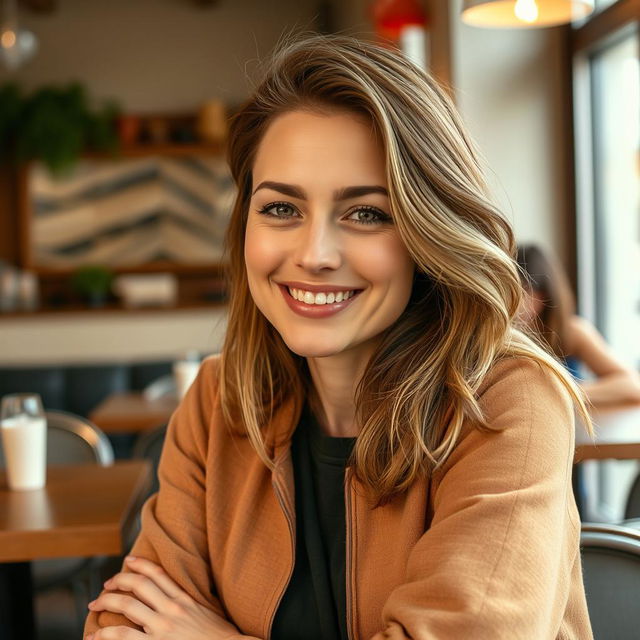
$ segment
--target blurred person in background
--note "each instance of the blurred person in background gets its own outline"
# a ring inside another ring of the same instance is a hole
[[[197,378],[170,421],[159,467],[159,490],[143,507],[141,532],[125,565],[91,605],[84,632],[94,640],[256,640],[434,640],[507,638],[581,640],[592,638],[582,578],[579,548],[580,523],[570,483],[574,446],[574,407],[590,422],[581,391],[564,367],[514,325],[522,294],[511,227],[489,199],[474,147],[449,97],[429,75],[394,50],[346,37],[316,36],[286,44],[276,53],[262,80],[231,123],[228,158],[238,191],[227,235],[231,281],[228,325],[222,354],[204,360]]]
[[[574,376],[579,379],[581,364],[594,375],[593,379],[579,381],[591,405],[599,407],[640,403],[640,374],[626,367],[615,355],[603,337],[591,323],[575,314],[575,302],[568,279],[556,257],[534,244],[523,244],[518,247],[517,261],[520,267],[525,294],[519,315],[520,319],[531,332],[548,345]]]

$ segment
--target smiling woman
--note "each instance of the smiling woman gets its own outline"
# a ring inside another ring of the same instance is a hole
[[[248,283],[253,301],[293,353],[306,358],[341,355],[340,375],[350,393],[360,365],[368,361],[386,329],[402,314],[410,297],[415,266],[392,220],[382,144],[366,121],[346,111],[323,113],[296,109],[279,117],[268,128],[258,148],[253,169],[253,180],[258,186],[253,190],[246,226],[244,252]],[[357,435],[352,414],[330,416],[324,424],[331,435]],[[345,404],[353,406],[352,399],[345,397]]]
[[[579,520],[570,485],[574,443],[573,406],[588,420],[580,391],[561,365],[516,328],[515,319],[522,295],[511,228],[489,201],[473,147],[447,96],[429,76],[394,51],[349,38],[317,36],[286,45],[274,55],[263,80],[232,122],[228,157],[238,192],[227,236],[231,291],[228,329],[222,354],[209,359],[170,422],[159,471],[160,490],[145,506],[134,555],[94,603],[85,628],[97,640],[148,638],[191,640],[245,638],[311,640],[503,638],[583,640],[591,637],[580,566]]]

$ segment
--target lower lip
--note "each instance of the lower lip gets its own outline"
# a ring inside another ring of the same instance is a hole
[[[360,291],[356,292],[351,298],[339,302],[329,303],[322,305],[309,305],[292,297],[289,292],[287,287],[282,285],[278,285],[281,290],[286,302],[292,311],[303,317],[312,318],[325,318],[336,314],[349,306],[358,296]]]

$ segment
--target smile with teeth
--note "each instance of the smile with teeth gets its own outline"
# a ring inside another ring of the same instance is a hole
[[[325,292],[314,293],[295,288],[287,287],[290,295],[295,299],[310,305],[321,305],[344,301],[354,296],[357,291],[354,290],[324,293]]]

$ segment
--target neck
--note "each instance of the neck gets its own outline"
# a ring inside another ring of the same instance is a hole
[[[357,436],[359,428],[355,420],[355,391],[373,351],[373,346],[359,350],[358,354],[352,351],[324,357],[308,357],[307,361],[313,386],[310,403],[322,429],[327,435],[335,437],[352,437]]]

